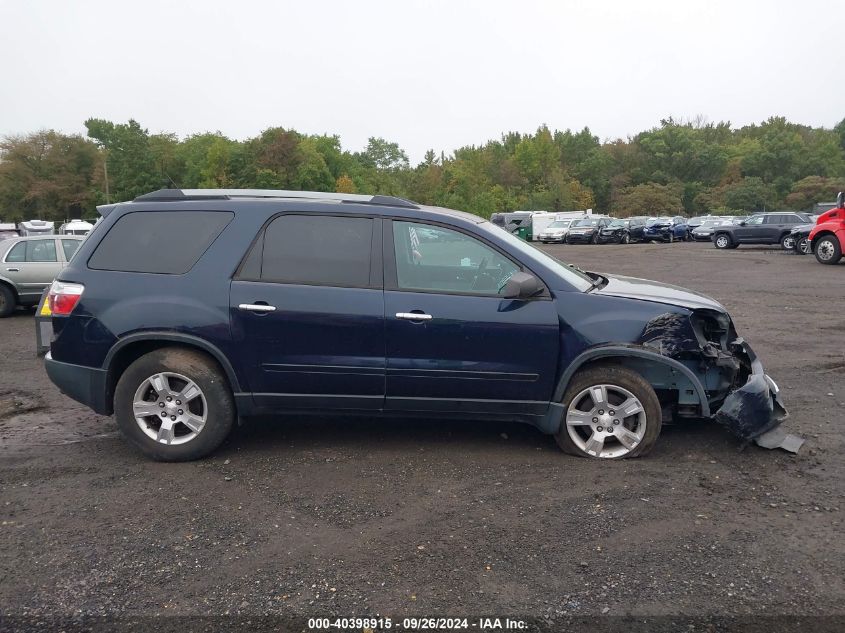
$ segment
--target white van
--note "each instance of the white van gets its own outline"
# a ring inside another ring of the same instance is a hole
[[[23,221],[19,225],[19,231],[21,236],[54,235],[54,222],[50,221],[37,220]]]

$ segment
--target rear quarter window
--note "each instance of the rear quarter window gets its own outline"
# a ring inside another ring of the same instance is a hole
[[[184,274],[190,270],[233,218],[232,212],[203,211],[146,212],[141,211],[127,214],[118,219],[101,241],[88,261],[88,268],[102,270],[167,274]]]

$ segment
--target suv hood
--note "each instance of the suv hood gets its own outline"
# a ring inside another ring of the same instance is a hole
[[[602,274],[607,280],[606,285],[593,291],[594,294],[643,300],[695,309],[707,308],[726,313],[726,309],[716,301],[705,295],[686,289],[671,285],[632,277]]]

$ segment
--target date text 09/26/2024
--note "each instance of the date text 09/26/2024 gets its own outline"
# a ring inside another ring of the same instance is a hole
[[[355,630],[359,631],[402,630],[412,631],[425,630],[473,630],[483,631],[506,630],[523,630],[528,628],[528,623],[520,619],[493,617],[466,618],[462,617],[409,617],[398,619],[383,617],[352,617],[320,618],[309,618],[307,625],[309,630]]]

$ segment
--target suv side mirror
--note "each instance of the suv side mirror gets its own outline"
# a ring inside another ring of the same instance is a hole
[[[509,278],[504,287],[502,293],[503,297],[509,299],[518,299],[522,300],[531,298],[539,294],[543,291],[544,287],[538,278],[529,273],[521,272],[516,272]]]
[[[739,226],[744,226],[746,225],[746,221],[744,220],[742,220],[738,222]]]
[[[838,194],[837,199],[837,204],[838,208],[843,209],[845,209],[845,192],[840,191]]]

